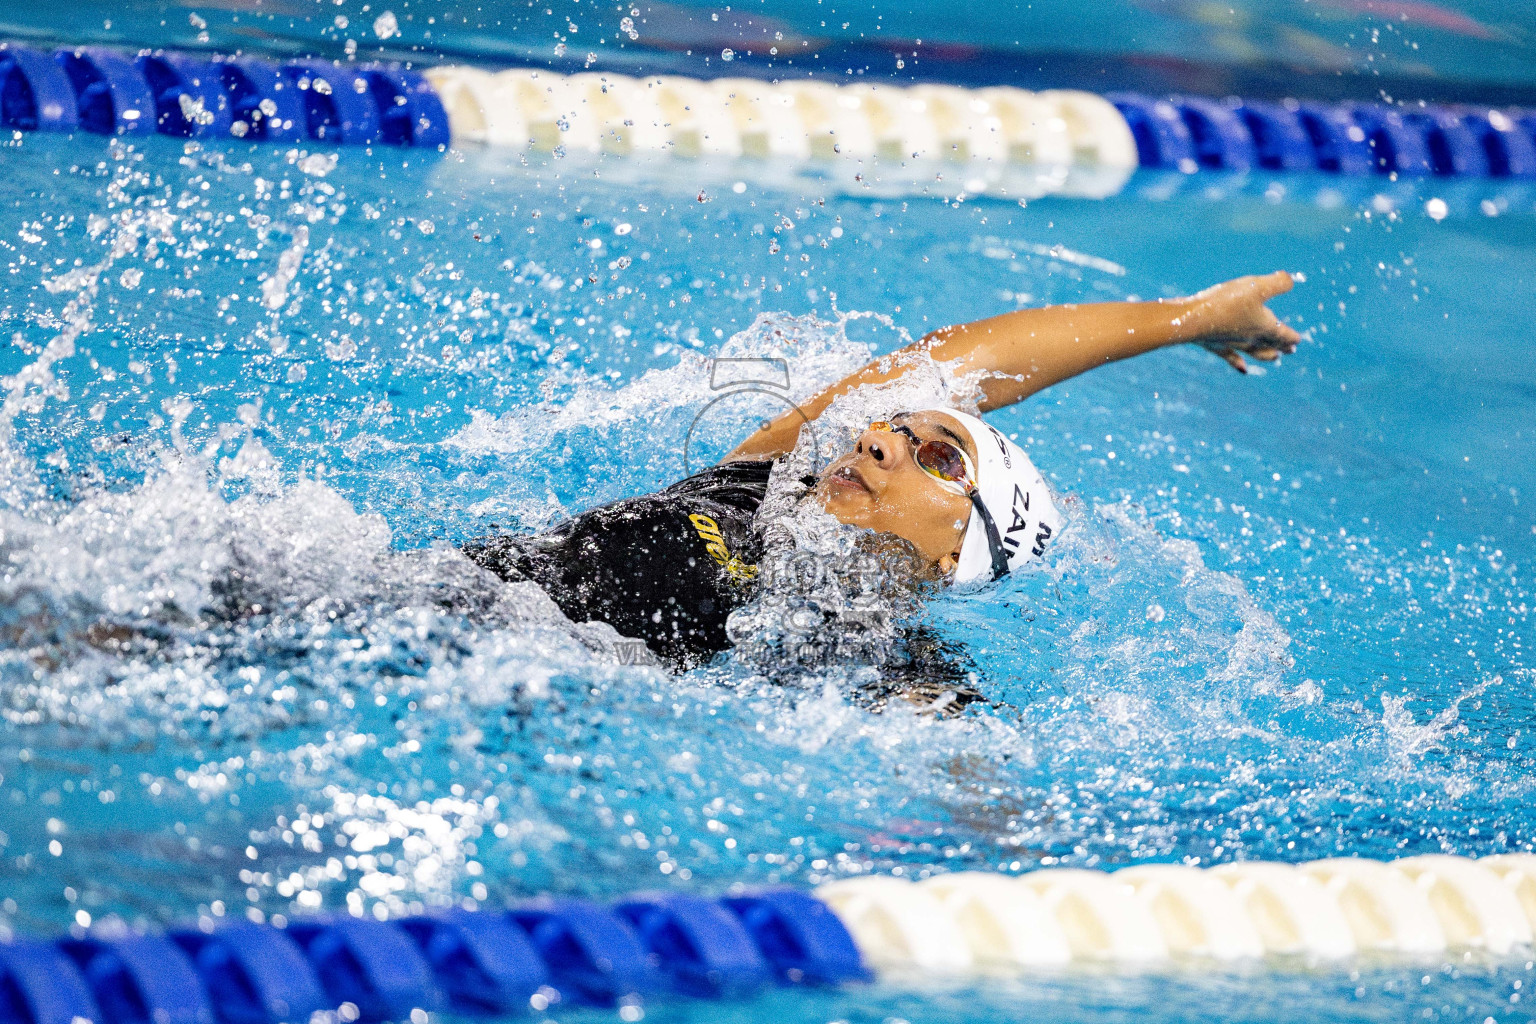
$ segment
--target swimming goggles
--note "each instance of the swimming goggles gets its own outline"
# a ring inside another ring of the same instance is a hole
[[[939,439],[923,440],[910,427],[879,419],[870,423],[870,430],[902,434],[911,443],[914,460],[919,467],[951,489],[968,497],[982,522],[985,531],[994,579],[999,579],[1010,571],[1007,556],[994,519],[980,497],[970,459],[963,449],[948,441]]]

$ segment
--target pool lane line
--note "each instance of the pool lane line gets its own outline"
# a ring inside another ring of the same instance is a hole
[[[131,55],[100,47],[46,51],[11,44],[0,49],[0,120],[15,131],[44,130],[373,146],[407,146],[436,150],[479,144],[514,150],[655,156],[668,161],[728,160],[769,172],[787,166],[849,170],[850,184],[889,193],[1106,196],[1119,190],[1135,168],[1196,172],[1309,171],[1351,177],[1536,179],[1536,112],[1515,108],[1253,100],[1051,90],[801,79],[639,77],[603,72],[562,74],[519,67],[494,73],[456,64],[416,69],[377,63],[337,64],[311,59],[277,61],[152,51]]]
[[[1289,964],[1323,964],[1363,955],[1426,959],[1475,951],[1494,957],[1530,954],[1536,922],[1536,855],[1521,853],[1480,859],[1428,854],[1390,862],[1347,857],[1300,863],[1236,862],[1205,869],[1177,864],[1138,865],[1110,871],[1046,867],[1018,875],[981,872],[942,873],[914,882],[892,875],[848,877],[807,892],[785,887],[743,891],[713,899],[675,892],[633,894],[608,905],[577,899],[541,899],[504,908],[442,909],[388,921],[362,916],[313,917],[274,924],[211,918],[161,934],[100,926],[50,941],[22,938],[0,943],[0,993],[11,993],[0,1009],[5,1024],[268,1024],[326,1014],[339,1021],[423,1020],[423,1012],[503,1015],[567,1004],[634,1007],[655,997],[737,998],[777,985],[839,985],[877,979],[899,986],[982,981],[1086,964],[1142,971],[1282,958]]]

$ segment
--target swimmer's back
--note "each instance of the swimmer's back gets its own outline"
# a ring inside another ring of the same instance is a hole
[[[472,541],[463,548],[469,558],[506,580],[529,580],[540,585],[572,621],[605,621],[622,635],[642,640],[657,655],[680,669],[695,666],[729,646],[724,625],[729,614],[750,596],[762,545],[752,523],[765,494],[773,462],[744,460],[710,467],[654,494],[625,499],[589,510],[538,535],[496,535]]]

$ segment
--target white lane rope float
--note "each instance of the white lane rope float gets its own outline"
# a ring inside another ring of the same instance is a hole
[[[1417,856],[1390,862],[1345,857],[1304,863],[1242,862],[1207,868],[1165,864],[1135,866],[1109,872],[1074,868],[1047,868],[1016,876],[978,872],[942,873],[916,882],[893,876],[852,877],[825,884],[814,893],[840,918],[871,967],[888,979],[950,977],[1087,962],[1142,967],[1177,961],[1244,961],[1279,955],[1323,962],[1365,953],[1423,956],[1475,950],[1500,956],[1531,947],[1536,926],[1536,854],[1514,854],[1475,859],[1444,855]]]
[[[1073,90],[1029,91],[1007,87],[968,89],[946,85],[832,84],[821,80],[767,81],[733,78],[707,81],[675,76],[632,77],[602,71],[565,75],[531,68],[491,72],[465,66],[441,66],[424,71],[446,109],[455,146],[480,145],[548,153],[649,155],[681,161],[740,160],[791,168],[849,169],[846,182],[881,193],[907,194],[917,186],[936,186],[935,191],[981,193],[1027,198],[1049,194],[1101,197],[1118,191],[1138,165],[1137,143],[1120,111],[1102,96]]]

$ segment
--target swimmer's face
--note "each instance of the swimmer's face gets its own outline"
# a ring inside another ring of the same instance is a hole
[[[866,430],[857,439],[854,450],[833,461],[819,480],[815,494],[825,510],[843,523],[899,536],[912,544],[926,561],[948,571],[957,557],[971,510],[970,500],[942,483],[916,464],[912,442],[903,433]],[[893,422],[910,428],[923,440],[945,440],[963,447],[975,465],[977,456],[972,442],[956,421],[939,412],[917,412],[894,417]]]

